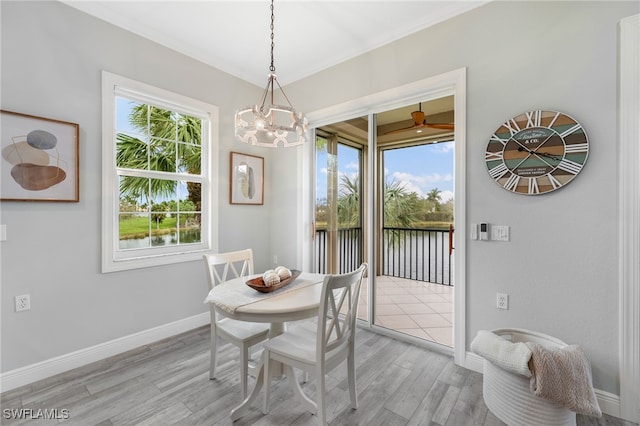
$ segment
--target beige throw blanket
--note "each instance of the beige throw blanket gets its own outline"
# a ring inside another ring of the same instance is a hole
[[[571,345],[561,348],[550,349],[535,343],[527,342],[527,346],[531,349],[532,354],[530,362],[530,368],[532,375],[530,381],[530,388],[538,396],[557,403],[577,413],[600,417],[602,415],[592,384],[591,368],[589,360],[583,349],[575,345]]]

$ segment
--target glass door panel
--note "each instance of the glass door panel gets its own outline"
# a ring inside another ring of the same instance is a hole
[[[363,248],[364,249],[362,180],[363,146],[331,133],[318,131],[316,146],[316,190],[315,235],[316,271],[322,273],[344,273],[357,269],[364,259]],[[366,289],[363,288],[362,302],[357,316],[366,319],[368,310],[366,306]]]
[[[450,271],[452,259],[449,248],[449,227],[453,222],[452,141],[443,143],[412,146],[381,151],[385,171],[382,195],[383,213],[381,243],[381,274],[377,277],[375,291],[374,323],[406,334],[452,347],[453,315],[453,290]]]

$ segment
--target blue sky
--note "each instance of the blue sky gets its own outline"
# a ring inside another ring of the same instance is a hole
[[[400,149],[386,150],[384,158],[385,166],[385,175],[387,179],[394,179],[402,184],[410,192],[414,192],[424,198],[434,187],[441,191],[441,201],[445,202],[453,198],[454,183],[453,176],[454,152],[454,142],[441,142],[443,143],[432,144]],[[357,150],[340,145],[338,153],[338,170],[341,175],[346,174],[352,179],[357,171]],[[318,171],[317,194],[318,199],[326,198],[326,178],[327,174],[326,161],[326,154],[317,155],[318,163]]]
[[[385,164],[385,177],[400,182],[408,191],[417,193],[420,197],[425,197],[432,189],[436,188],[441,191],[441,201],[445,202],[453,198],[453,170],[454,158],[453,141],[406,148],[386,150],[384,158]],[[358,170],[358,150],[344,145],[339,145],[338,152],[338,170],[341,175],[347,175],[353,179]],[[118,98],[116,120],[117,131],[136,132],[129,124],[128,116],[132,105],[130,101],[122,98]],[[317,155],[318,165],[317,199],[326,198],[326,153]]]

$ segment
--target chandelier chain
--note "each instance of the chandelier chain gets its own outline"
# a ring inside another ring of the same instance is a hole
[[[270,68],[269,68],[272,73],[275,72],[274,59],[274,0],[272,0],[271,3],[271,22],[270,26],[271,34],[270,36],[271,40],[271,48],[270,52],[271,56],[271,61]]]
[[[248,106],[237,111],[235,117],[235,135],[242,142],[260,146],[276,148],[280,145],[284,147],[291,147],[303,144],[307,141],[308,121],[303,113],[296,111],[278,81],[275,73],[274,54],[275,43],[274,30],[275,25],[274,0],[271,0],[271,7],[270,36],[271,40],[270,53],[271,57],[270,74],[263,95],[259,104]],[[276,105],[274,97],[277,88],[288,105]]]

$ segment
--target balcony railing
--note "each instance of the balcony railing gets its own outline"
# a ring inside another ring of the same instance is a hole
[[[345,273],[357,269],[360,265],[362,261],[362,249],[361,228],[342,228],[338,230],[338,273]],[[317,229],[315,242],[316,246],[317,273],[326,273],[327,269],[328,248],[327,241],[327,229]]]
[[[449,231],[438,229],[390,228],[383,228],[383,255],[382,259],[383,273],[385,275],[447,285],[452,285],[451,274],[451,257],[449,253]]]
[[[382,271],[383,275],[391,276],[447,285],[453,285],[451,277],[451,257],[449,253],[449,231],[436,229],[390,228],[384,227],[382,239]],[[362,260],[362,236],[360,228],[344,228],[338,230],[338,273],[344,273],[357,268]],[[328,250],[326,229],[316,229],[316,265],[318,273],[326,273]]]

